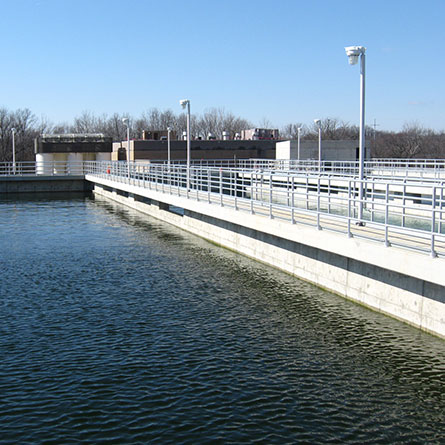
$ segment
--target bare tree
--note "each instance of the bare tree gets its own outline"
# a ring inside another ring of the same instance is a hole
[[[376,148],[375,148],[373,156],[378,157],[405,158],[413,158],[426,155],[428,150],[426,144],[428,134],[431,138],[431,133],[416,123],[412,123],[410,124],[405,124],[400,132],[378,132]]]
[[[290,123],[284,126],[280,131],[280,137],[286,139],[291,139],[296,140],[298,137],[298,128],[300,128],[300,137],[304,137],[304,135],[308,132],[307,127],[303,124],[299,122],[297,123]]]

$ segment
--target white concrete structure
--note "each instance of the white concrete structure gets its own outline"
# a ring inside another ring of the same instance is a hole
[[[322,160],[327,160],[331,161],[338,160],[353,161],[357,159],[358,151],[358,142],[353,140],[324,140],[323,143]],[[285,160],[298,160],[298,140],[287,140],[287,141],[276,142],[276,159]],[[318,160],[319,156],[319,144],[318,140],[302,140],[300,143],[300,160]],[[367,158],[370,158],[370,150],[368,147],[366,151]]]

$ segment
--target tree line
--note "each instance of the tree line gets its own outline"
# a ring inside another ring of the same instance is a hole
[[[153,108],[143,113],[138,117],[133,117],[128,114],[96,115],[87,111],[74,118],[73,123],[52,123],[46,119],[39,119],[28,109],[9,110],[5,108],[0,108],[0,162],[12,161],[12,129],[15,129],[16,161],[34,160],[34,139],[41,134],[94,133],[101,133],[117,142],[126,138],[126,127],[123,123],[123,118],[128,118],[131,138],[141,138],[143,130],[149,131],[164,130],[170,127],[179,138],[186,127],[186,113],[177,114],[170,110],[161,110]],[[417,123],[407,124],[399,132],[377,131],[371,127],[366,127],[366,138],[371,147],[372,158],[443,158],[445,154],[445,131],[437,132],[423,127]],[[232,138],[243,130],[256,127],[265,128],[273,128],[266,119],[257,126],[243,118],[219,108],[210,108],[200,115],[191,115],[191,133],[196,137],[201,136],[204,140],[210,133],[217,139],[222,139],[224,130]],[[359,127],[336,118],[321,119],[322,140],[358,140]],[[306,125],[300,122],[286,124],[280,131],[280,139],[297,139],[299,127],[301,140],[314,140],[318,138],[318,128],[316,124]]]

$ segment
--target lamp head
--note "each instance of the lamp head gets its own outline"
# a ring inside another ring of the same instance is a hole
[[[122,118],[122,123],[126,126],[128,126],[128,123],[129,119],[127,118]]]
[[[360,55],[365,53],[366,49],[365,47],[361,46],[348,46],[350,47],[345,47],[346,55],[348,56],[350,65],[354,65],[357,64]]]
[[[16,129],[14,128],[11,129],[12,133],[16,133]]]
[[[181,106],[182,106],[182,107],[184,110],[189,103],[189,100],[185,99],[183,100],[181,100],[179,101]]]
[[[167,131],[170,132],[171,132],[171,127],[167,127]]]
[[[321,120],[319,119],[314,119],[314,123],[319,127],[321,126]]]

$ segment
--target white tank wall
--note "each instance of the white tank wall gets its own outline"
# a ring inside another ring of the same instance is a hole
[[[70,153],[68,154],[67,163],[67,174],[82,175],[83,173],[83,164],[82,166],[83,159],[83,154],[81,153]]]
[[[86,161],[96,161],[96,153],[83,153],[83,160]]]
[[[54,164],[54,174],[66,174],[68,154],[66,153],[55,153],[53,154],[55,163]]]
[[[84,172],[81,164],[85,161],[97,161],[106,162],[111,160],[111,152],[103,153],[93,153],[36,153],[36,164],[37,174],[47,175],[60,174],[82,175]]]
[[[36,173],[42,175],[52,175],[53,173],[53,166],[52,164],[54,160],[54,157],[52,153],[37,153],[36,156]]]
[[[111,159],[111,153],[109,152],[107,153],[96,153],[96,160],[99,161],[110,161]]]

